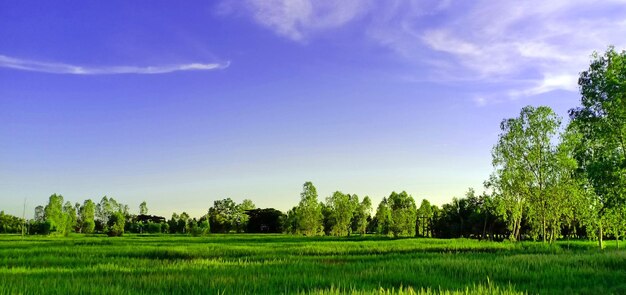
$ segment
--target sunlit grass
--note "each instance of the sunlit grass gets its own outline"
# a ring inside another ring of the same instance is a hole
[[[309,238],[284,235],[213,235],[208,237],[196,238],[183,236],[131,236],[116,238],[75,236],[66,238],[0,236],[0,294],[64,294],[73,293],[96,294],[104,293],[129,294],[192,294],[196,293],[225,294],[239,293],[258,294],[292,293],[307,294],[429,294],[443,292],[454,294],[513,294],[517,293],[586,294],[626,294],[626,252],[610,249],[600,252],[592,242],[580,241],[550,245],[530,242],[516,243],[479,242],[474,240],[394,239],[374,237],[335,238],[329,237]]]

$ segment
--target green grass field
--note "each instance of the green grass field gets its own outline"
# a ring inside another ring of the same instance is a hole
[[[463,293],[626,294],[626,252],[609,248],[601,253],[592,242],[559,243],[551,246],[538,243],[501,243],[466,240],[404,239],[395,240],[377,237],[351,238],[311,238],[282,235],[212,235],[208,237],[164,236],[129,236],[121,238],[91,237],[80,236],[65,238],[4,236],[0,239],[0,294],[86,294],[97,293],[120,294],[231,294],[235,293],[262,294],[302,293],[334,294],[344,292],[355,294],[374,293],[434,293],[450,291]]]

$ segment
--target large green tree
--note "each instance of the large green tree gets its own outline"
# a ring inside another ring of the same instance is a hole
[[[330,233],[336,236],[346,236],[350,233],[351,223],[358,201],[355,203],[349,194],[345,194],[336,190],[333,195],[327,198],[326,205],[330,211],[330,216],[332,220],[332,227]]]
[[[115,212],[109,217],[107,227],[108,225],[108,229],[107,234],[110,236],[121,236],[124,234],[125,228],[126,218],[122,211],[118,211],[116,212]]]
[[[578,82],[581,94],[581,106],[570,111],[571,123],[569,127],[576,132],[581,134],[579,147],[576,152],[576,158],[581,169],[587,178],[595,193],[594,208],[600,248],[604,247],[602,243],[604,223],[609,215],[614,215],[614,208],[624,207],[626,199],[626,51],[618,52],[611,46],[603,55],[595,53],[588,69],[580,74]]]
[[[64,204],[63,208],[63,212],[65,219],[65,235],[67,235],[71,232],[75,231],[77,227],[78,223],[78,219],[76,210],[74,206],[71,202],[68,201]]]
[[[246,231],[249,220],[249,215],[246,213],[250,210],[256,209],[256,205],[249,199],[244,199],[241,203],[236,205],[236,215],[234,219],[235,224],[233,226],[238,233]]]
[[[56,231],[57,234],[61,235],[65,235],[68,233],[66,223],[67,220],[63,210],[63,204],[64,200],[62,195],[53,194],[49,197],[49,201],[44,210],[45,214],[46,221],[50,223],[52,229]]]
[[[536,107],[528,106],[521,110],[519,117],[503,120],[501,124],[501,133],[497,144],[493,150],[493,164],[496,170],[492,183],[505,208],[502,210],[506,219],[510,222],[512,232],[510,238],[514,240],[518,239],[523,210],[527,208],[533,211],[532,218],[533,224],[545,242],[549,233],[549,218],[558,203],[549,193],[555,183],[554,173],[556,164],[556,148],[553,140],[558,134],[561,119],[547,106]]]
[[[377,208],[375,216],[376,226],[376,233],[383,235],[387,235],[391,232],[391,228],[393,224],[392,213],[390,208],[389,203],[387,198],[383,198],[379,204]]]
[[[297,224],[298,232],[308,236],[319,235],[323,230],[323,218],[321,205],[318,200],[318,195],[315,186],[310,182],[304,183],[300,201],[296,208]]]
[[[357,202],[353,218],[353,231],[359,234],[363,235],[366,233],[368,224],[368,218],[370,218],[372,208],[372,204],[371,200],[369,196],[365,196],[359,204],[357,198]]]
[[[84,201],[84,202],[80,209],[81,232],[87,234],[93,233],[95,228],[95,203],[89,199]]]
[[[120,213],[124,216],[129,216],[129,209],[127,205],[120,203],[113,198],[111,198],[104,196],[101,200],[96,206],[96,218],[98,222],[102,225],[102,231],[107,232],[108,230],[109,220],[113,214]]]
[[[592,210],[593,196],[593,192],[589,187],[587,179],[583,172],[581,173],[577,162],[575,158],[575,151],[580,142],[580,134],[568,129],[561,135],[559,144],[556,149],[555,164],[552,176],[554,180],[554,184],[548,193],[551,195],[553,204],[548,220],[548,225],[552,234],[551,241],[555,238],[555,233],[560,233],[564,229],[568,238],[575,231],[577,226],[585,225],[589,228],[593,228],[593,220],[590,220]]]
[[[237,219],[239,210],[237,204],[230,198],[219,200],[215,200],[214,205],[210,208],[208,213],[210,225],[211,230],[216,233],[227,233],[232,230],[236,230]]]
[[[409,195],[404,191],[400,193],[392,192],[388,199],[389,207],[391,211],[391,215],[392,221],[390,229],[391,233],[396,237],[401,236],[415,236],[416,223],[417,217],[417,211],[415,202],[412,196]]]

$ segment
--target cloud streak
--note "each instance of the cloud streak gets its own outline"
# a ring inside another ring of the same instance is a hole
[[[23,59],[0,55],[0,67],[17,70],[56,74],[91,75],[135,74],[163,74],[181,71],[205,71],[225,69],[229,66],[229,62],[223,63],[195,63],[139,67],[137,66],[82,66],[63,63],[47,62]]]

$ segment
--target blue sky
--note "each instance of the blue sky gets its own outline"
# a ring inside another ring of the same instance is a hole
[[[371,197],[376,203],[392,191],[406,190],[420,202],[424,197],[439,205],[473,187],[482,192],[482,184],[492,170],[490,151],[496,140],[501,119],[515,116],[524,105],[548,105],[566,119],[568,109],[578,104],[577,74],[587,67],[592,51],[603,51],[609,45],[626,49],[626,1],[391,1],[228,0],[222,1],[185,1],[176,5],[163,1],[54,1],[0,1],[0,209],[19,216],[25,198],[28,204],[27,216],[52,193],[59,193],[72,202],[109,195],[127,204],[136,212],[141,201],[146,200],[152,213],[167,216],[184,210],[195,216],[203,215],[217,198],[251,199],[259,206],[287,210],[298,202],[302,184],[310,179],[317,187],[322,200],[336,190]]]

